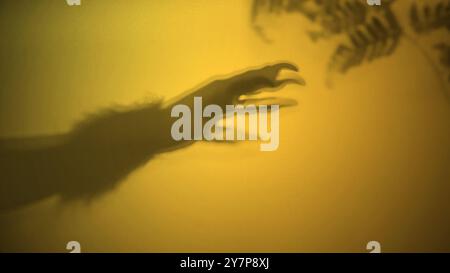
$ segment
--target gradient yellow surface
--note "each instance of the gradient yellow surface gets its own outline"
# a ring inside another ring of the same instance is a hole
[[[325,86],[325,67],[336,44],[312,43],[305,33],[309,22],[297,15],[269,18],[265,27],[273,43],[265,43],[250,26],[251,0],[207,0],[115,1],[83,0],[81,7],[68,7],[64,1],[2,1],[0,5],[0,52],[1,56],[0,129],[1,136],[22,136],[65,132],[89,113],[117,104],[131,104],[161,98],[168,99],[217,75],[224,75],[253,66],[285,60],[298,64],[307,83],[307,87],[287,86],[279,95],[298,99],[298,106],[282,110],[280,117],[280,147],[276,152],[260,153],[258,143],[248,142],[234,145],[202,143],[173,152],[161,154],[133,173],[115,189],[91,201],[60,202],[57,196],[21,209],[0,213],[0,251],[64,252],[67,241],[78,240],[84,252],[342,252],[366,252],[366,242],[373,240],[380,241],[383,251],[450,251],[450,104],[446,99],[439,78],[415,46],[402,40],[397,54],[351,70],[347,75],[337,78],[332,89]],[[425,48],[430,47],[436,38],[450,40],[447,32],[418,39]],[[403,2],[395,6],[401,11]]]

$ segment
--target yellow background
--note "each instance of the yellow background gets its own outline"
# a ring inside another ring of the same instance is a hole
[[[149,101],[158,97],[170,98],[212,77],[275,61],[286,60],[298,64],[307,83],[307,87],[289,86],[279,94],[297,99],[300,105],[281,111],[280,146],[277,152],[260,153],[258,143],[248,142],[235,145],[198,143],[188,148],[160,155],[132,174],[115,189],[94,200],[62,203],[55,197],[19,210],[0,213],[0,251],[65,251],[67,241],[80,241],[83,252],[235,252],[282,252],[337,251],[364,252],[367,241],[380,241],[383,251],[450,251],[450,103],[444,99],[442,88],[436,74],[414,45],[403,39],[394,55],[354,69],[344,76],[337,78],[333,90],[324,85],[327,62],[337,43],[331,42],[312,43],[305,33],[310,26],[307,20],[295,14],[278,17],[267,17],[264,26],[273,43],[264,43],[250,25],[251,0],[185,0],[131,1],[82,0],[81,7],[70,7],[62,0],[29,1],[1,1],[0,6],[0,132],[2,136],[20,136],[66,132],[87,114],[112,105]],[[434,40],[450,39],[445,31],[417,39],[437,61],[437,53],[431,49]],[[395,8],[406,22],[406,1],[399,1]]]

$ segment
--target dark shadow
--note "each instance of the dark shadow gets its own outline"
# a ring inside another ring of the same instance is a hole
[[[92,198],[114,187],[134,170],[143,165],[157,154],[185,147],[193,143],[186,141],[177,142],[171,138],[170,129],[175,118],[171,118],[170,111],[175,104],[185,104],[192,108],[194,96],[201,96],[204,104],[217,104],[223,107],[228,104],[245,103],[245,101],[239,100],[239,96],[256,94],[266,87],[276,90],[288,83],[304,84],[302,79],[291,79],[277,80],[278,73],[283,69],[299,71],[293,64],[281,63],[248,71],[223,79],[215,80],[198,89],[180,96],[166,103],[156,102],[126,110],[111,109],[95,115],[75,126],[73,130],[63,135],[13,139],[0,139],[0,210],[9,210],[55,195],[60,195],[64,200],[76,198]],[[284,100],[281,106],[289,106],[293,102]],[[251,103],[255,104],[255,99],[251,99]]]
[[[305,30],[313,42],[326,41],[331,44],[339,41],[329,59],[326,75],[326,85],[333,88],[335,76],[344,75],[353,69],[369,64],[376,60],[390,57],[397,53],[402,41],[406,42],[417,48],[417,53],[423,56],[439,82],[444,99],[450,104],[450,92],[448,86],[450,79],[446,71],[441,71],[436,59],[427,47],[425,47],[419,42],[419,38],[435,31],[450,30],[450,2],[440,1],[412,1],[402,8],[408,8],[409,20],[403,21],[395,5],[405,1],[385,1],[379,6],[369,6],[365,0],[324,0],[316,1],[294,0],[287,1],[281,0],[252,0],[251,24],[258,35],[266,42],[271,42],[270,38],[265,35],[264,28],[260,25],[267,19],[263,15],[268,14],[276,16],[282,16],[286,14],[298,14],[308,19],[314,27],[310,30]],[[444,34],[439,36],[441,41],[436,47],[441,53],[440,63],[446,65],[442,60],[442,55],[445,59],[445,48],[441,45],[448,40],[448,34]],[[408,29],[412,29],[415,34],[409,33]]]

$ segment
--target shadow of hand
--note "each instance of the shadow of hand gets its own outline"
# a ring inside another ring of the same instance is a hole
[[[298,68],[294,65],[289,63],[278,63],[246,71],[223,79],[215,80],[200,88],[192,92],[185,94],[170,101],[167,107],[171,107],[177,104],[184,104],[192,107],[193,97],[202,97],[204,104],[216,104],[222,107],[232,104],[258,104],[270,102],[270,104],[277,104],[281,107],[296,105],[296,101],[289,99],[278,99],[274,97],[266,98],[252,98],[251,96],[256,95],[264,91],[277,91],[286,85],[291,83],[295,84],[304,85],[305,81],[299,76],[285,78],[279,79],[280,73],[283,70],[294,72],[299,72]]]
[[[305,84],[301,78],[278,79],[280,71],[284,69],[297,72],[297,67],[287,63],[280,63],[247,71],[224,79],[216,80],[192,92],[187,93],[164,105],[158,102],[149,104],[124,111],[112,109],[87,119],[76,126],[72,131],[60,136],[30,137],[11,139],[0,139],[0,210],[7,210],[31,203],[53,195],[60,195],[64,200],[76,198],[92,198],[115,187],[133,171],[146,163],[158,153],[183,148],[193,142],[180,143],[172,139],[170,129],[173,121],[170,115],[171,106],[178,104],[184,104],[192,106],[194,97],[201,96],[205,104],[216,104],[222,106],[238,103],[267,103],[267,99],[243,98],[241,96],[251,96],[259,93],[265,89],[275,91],[289,83]],[[294,100],[278,100],[280,107],[294,105]],[[271,104],[277,104],[277,98],[270,98],[276,100]]]

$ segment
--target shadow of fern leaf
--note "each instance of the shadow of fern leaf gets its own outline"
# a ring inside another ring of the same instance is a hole
[[[450,30],[450,0],[444,0],[438,2],[433,5],[428,3],[419,5],[420,4],[415,3],[411,6],[410,13],[410,23],[412,27],[416,33],[425,33],[430,32],[437,29],[444,28]]]
[[[435,45],[435,49],[439,51],[439,56],[440,54],[439,60],[440,64],[447,70],[448,75],[447,79],[450,83],[450,44],[440,43],[439,43]]]
[[[397,14],[393,11],[393,5],[397,0],[386,1],[380,6],[368,6],[365,0],[253,0],[252,22],[255,26],[257,17],[264,13],[278,16],[284,13],[298,13],[305,17],[318,27],[318,30],[307,31],[307,35],[314,42],[331,38],[346,39],[338,44],[328,63],[327,83],[330,87],[332,83],[330,79],[334,78],[333,74],[345,74],[351,69],[373,61],[380,58],[391,56],[396,52],[400,40],[403,39],[412,44],[426,59],[435,73],[439,78],[441,73],[426,49],[419,44],[416,39],[407,34],[398,20]],[[409,7],[409,22],[416,34],[423,34],[437,29],[444,28],[450,30],[450,0],[434,0],[433,2],[428,0],[418,4],[412,1]],[[266,42],[270,40],[265,36],[262,28],[258,26],[254,28]],[[445,80],[441,79],[442,88],[446,89]]]
[[[252,23],[255,24],[259,15],[266,14],[271,14],[278,15],[282,13],[298,13],[304,16],[311,21],[320,25],[322,30],[318,32],[310,33],[311,39],[317,41],[322,38],[327,38],[331,36],[344,33],[353,30],[357,27],[365,22],[368,11],[367,6],[364,1],[358,0],[315,1],[305,0],[254,0],[252,11]]]
[[[401,37],[402,32],[395,19],[388,16],[389,13],[384,12],[373,16],[368,22],[348,34],[350,44],[341,43],[337,48],[331,59],[329,66],[329,73],[339,73],[344,74],[350,69],[366,62],[370,62],[379,58],[392,55],[397,47],[398,42]]]

